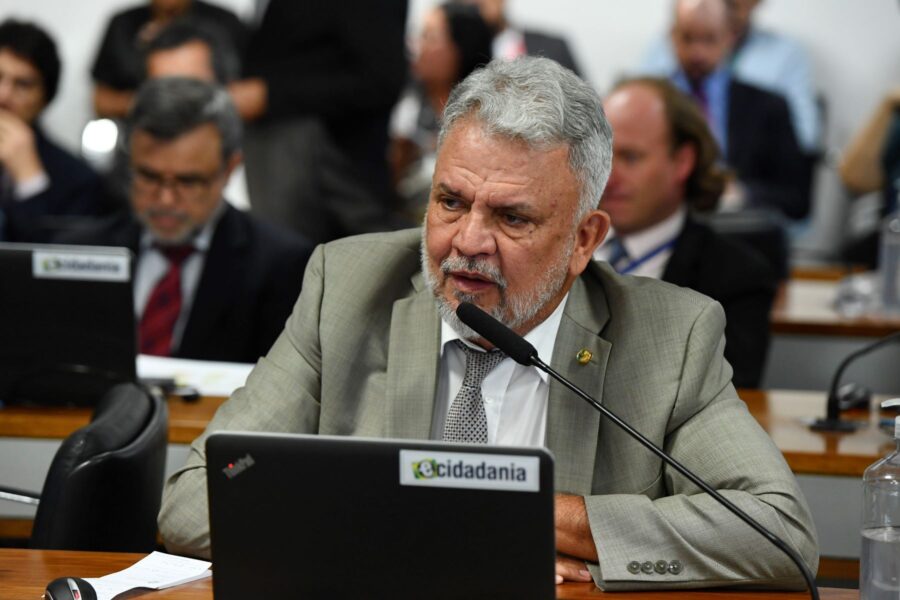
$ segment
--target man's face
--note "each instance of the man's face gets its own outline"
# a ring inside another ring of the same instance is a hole
[[[135,214],[159,243],[173,245],[185,242],[208,221],[222,199],[222,191],[232,170],[240,158],[235,155],[226,165],[222,158],[221,137],[214,125],[204,124],[172,140],[161,140],[141,130],[134,131],[131,138],[131,159],[132,175],[131,202]]]
[[[454,311],[460,301],[468,301],[491,313],[520,334],[526,333],[546,318],[557,306],[575,278],[583,271],[609,226],[606,214],[594,210],[578,223],[574,223],[580,187],[568,164],[568,148],[559,146],[542,150],[530,149],[525,143],[486,134],[478,121],[468,118],[458,122],[446,137],[438,155],[426,217],[422,253],[423,271],[444,315]]]
[[[215,76],[210,48],[204,43],[200,41],[191,41],[181,46],[152,52],[147,58],[147,78],[152,79],[164,77],[186,77],[211,82],[215,82]]]
[[[730,50],[732,39],[726,7],[722,2],[709,0],[683,0],[676,5],[675,21],[671,35],[672,42],[679,64],[691,81],[701,81],[714,71],[725,58]]]
[[[459,52],[451,36],[445,12],[439,7],[435,7],[425,17],[421,31],[416,42],[415,57],[412,66],[413,72],[419,80],[427,84],[444,84],[449,86],[456,82],[458,76],[460,59]]]
[[[682,205],[684,184],[694,165],[694,149],[688,145],[673,151],[670,142],[670,135],[663,102],[653,89],[643,85],[634,84],[618,89],[605,99],[604,110],[613,130],[613,169],[599,206],[608,213],[613,227],[618,234],[627,235],[641,231],[669,217]]]
[[[29,124],[33,123],[45,106],[45,90],[42,75],[32,63],[5,48],[0,50],[0,109],[7,111]]]

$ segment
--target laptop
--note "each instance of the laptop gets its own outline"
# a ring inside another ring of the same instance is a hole
[[[93,406],[111,386],[121,382],[135,380],[136,333],[131,272],[131,252],[122,248],[0,243],[0,395],[0,402],[7,404]]]
[[[341,598],[402,599],[555,599],[555,540],[553,502],[553,461],[545,449],[306,435],[220,432],[211,434],[206,443],[214,597],[218,600],[287,597],[309,600]]]

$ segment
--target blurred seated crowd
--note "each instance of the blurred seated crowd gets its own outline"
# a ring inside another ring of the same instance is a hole
[[[39,24],[9,18],[0,25],[0,241],[128,246],[135,254],[135,313],[139,324],[141,353],[250,362],[267,352],[299,293],[305,264],[314,245],[350,235],[418,226],[428,202],[442,112],[454,85],[491,59],[541,54],[580,74],[579,64],[565,38],[511,23],[504,0],[458,0],[434,4],[406,43],[407,0],[316,3],[270,0],[252,28],[226,9],[200,0],[151,0],[113,15],[99,43],[91,72],[95,115],[114,120],[120,135],[107,160],[90,164],[62,147],[40,126],[40,116],[57,94],[62,66],[55,42]],[[768,344],[768,316],[778,283],[787,274],[784,232],[810,215],[814,168],[822,156],[822,106],[804,47],[784,35],[756,26],[753,15],[761,0],[672,0],[671,27],[646,50],[643,60],[605,94],[604,107],[614,131],[613,172],[599,205],[611,215],[612,233],[594,255],[621,272],[662,279],[699,290],[722,303],[728,319],[726,352],[739,386],[759,385]],[[848,148],[839,173],[854,193],[881,191],[885,213],[895,209],[900,175],[900,92],[890,94]],[[763,214],[781,238],[734,235],[719,225],[732,215]],[[878,236],[847,248],[847,257],[874,266]]]

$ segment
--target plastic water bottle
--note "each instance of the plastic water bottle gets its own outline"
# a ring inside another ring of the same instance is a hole
[[[900,314],[900,208],[898,210],[888,215],[883,222],[881,229],[879,263],[879,269],[882,281],[882,301],[884,312],[894,315]]]
[[[860,600],[887,600],[900,598],[900,415],[895,420],[894,436],[895,450],[867,468],[863,476],[864,491],[862,537],[862,552],[860,564]],[[882,407],[900,406],[900,397],[882,402]]]

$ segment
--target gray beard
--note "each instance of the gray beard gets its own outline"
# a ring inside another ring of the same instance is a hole
[[[462,268],[489,276],[498,287],[500,294],[500,301],[494,308],[484,311],[511,329],[516,330],[536,317],[558,293],[564,284],[567,272],[566,268],[573,251],[571,246],[568,252],[548,270],[545,276],[538,282],[530,295],[511,295],[506,292],[507,283],[499,269],[489,264],[462,257],[444,259],[439,267],[444,276],[453,269]],[[431,270],[426,245],[427,229],[423,223],[420,251],[421,270],[425,283],[431,291],[442,319],[463,339],[473,341],[483,337],[458,319],[453,305],[440,293],[438,277]],[[477,304],[477,295],[457,291],[452,293],[457,301]]]

